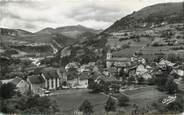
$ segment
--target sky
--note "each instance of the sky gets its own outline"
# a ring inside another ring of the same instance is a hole
[[[28,31],[35,32],[47,27],[57,28],[58,27],[74,25],[82,25],[90,28],[99,29],[104,29],[108,27],[113,24],[116,20],[120,19],[125,16],[133,12],[133,11],[137,11],[147,6],[159,3],[174,2],[181,2],[184,0],[0,0],[0,27],[10,28],[15,29],[23,29]]]

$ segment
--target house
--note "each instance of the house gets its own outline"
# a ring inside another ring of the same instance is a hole
[[[12,81],[13,79],[14,78],[10,79],[6,79],[2,80],[1,81],[2,84],[6,84]]]
[[[164,69],[168,66],[171,67],[172,67],[176,64],[174,63],[173,63],[167,60],[163,59],[160,59],[162,60],[158,63],[158,67]]]
[[[27,82],[28,82],[30,86],[30,90],[31,90],[33,94],[37,94],[40,95],[44,93],[45,83],[45,78],[44,80],[43,76],[39,75],[31,75],[33,76],[28,76],[27,78]]]
[[[28,92],[29,88],[29,84],[24,80],[21,78],[17,77],[15,78],[10,82],[15,85],[17,89],[15,90],[21,93],[22,94],[24,94]]]
[[[42,74],[41,74],[45,81],[45,88],[49,90],[54,90],[60,87],[60,78],[58,74],[57,69],[53,68],[45,68],[44,70],[43,68]]]
[[[29,88],[29,84],[24,80],[22,78],[16,77],[11,79],[1,80],[0,82],[3,84],[11,83],[15,85],[17,89],[15,90],[21,93],[22,94],[23,94],[27,93]]]
[[[76,88],[77,85],[79,85],[79,72],[75,69],[70,70],[72,71],[68,71],[66,72],[67,80],[67,86],[69,86],[71,88]]]
[[[116,68],[115,67],[112,67],[104,69],[103,73],[105,76],[112,77],[117,76],[115,75],[119,73],[118,72]]]
[[[147,73],[144,73],[140,76],[143,78],[145,79],[143,80],[147,80],[152,78],[152,75],[150,73],[146,72]]]
[[[183,92],[184,92],[184,78],[181,77],[177,79],[174,79],[174,82],[178,85],[178,89]]]
[[[139,66],[138,64],[136,71],[136,75],[138,75],[138,76],[143,74],[147,72],[148,72],[148,70],[145,65],[141,64]]]
[[[121,85],[121,82],[114,77],[108,77],[104,75],[99,76],[95,81],[99,84],[103,84],[102,85],[106,84],[107,85],[110,92],[115,92],[113,93],[119,92],[119,89]]]
[[[107,52],[106,63],[106,67],[109,68],[113,65],[114,66],[118,68],[126,67],[130,65],[131,63],[130,64],[130,59],[125,57],[115,56],[112,55],[111,51],[109,51]]]
[[[35,94],[42,94],[45,92],[43,91],[50,90],[55,90],[60,87],[60,78],[58,74],[57,69],[53,68],[46,68],[42,70],[42,74],[40,75],[35,75],[29,76],[28,75],[27,80],[30,86],[31,91]]]
[[[114,77],[109,77],[102,74],[100,75],[96,78],[95,82],[100,83],[102,81],[106,83],[113,83],[120,82]]]
[[[134,76],[136,75],[136,71],[137,67],[136,65],[132,66],[131,66],[127,68],[128,75],[129,77]]]
[[[79,68],[79,72],[87,72],[91,71],[92,67],[89,65],[83,65]]]
[[[174,68],[173,71],[173,73],[175,73],[179,76],[181,77],[184,76],[184,70]]]
[[[146,60],[144,58],[136,56],[132,56],[134,57],[130,57],[132,58],[130,59],[132,63],[142,64],[146,64]]]
[[[65,70],[67,71],[71,68],[79,69],[78,68],[80,67],[80,63],[75,62],[71,62],[73,63],[70,63],[65,66]]]
[[[70,79],[67,78],[67,84],[68,84],[70,88],[77,88],[78,85],[79,87],[79,78],[77,76],[76,78]]]
[[[85,72],[81,73],[79,75],[79,84],[78,88],[87,88],[88,86],[88,81],[90,74],[91,73]]]
[[[61,67],[62,68],[57,69],[57,73],[59,77],[61,85],[62,84],[66,83],[64,84],[66,84],[67,80],[67,73],[65,69]]]

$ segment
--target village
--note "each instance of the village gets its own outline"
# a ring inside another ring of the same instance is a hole
[[[183,13],[184,2],[180,0],[164,1],[118,0],[119,1],[109,0],[70,1],[62,0],[47,0],[41,1],[33,0],[29,1],[15,0],[0,0],[0,14],[3,14],[0,18],[0,114],[7,115],[11,114],[30,115],[147,115],[151,114],[156,115],[180,115],[184,115],[184,17]]]
[[[130,91],[137,91],[142,90],[143,92],[150,89],[151,90],[157,88],[157,89],[166,91],[170,94],[172,94],[168,96],[176,95],[177,94],[177,90],[184,91],[183,82],[184,72],[183,68],[183,64],[173,63],[164,58],[160,58],[157,62],[149,63],[143,58],[139,55],[134,54],[131,58],[127,58],[118,56],[114,56],[112,50],[109,50],[106,55],[105,65],[99,62],[89,62],[91,63],[81,65],[77,62],[73,62],[69,63],[64,67],[54,68],[56,67],[46,67],[42,66],[34,68],[34,67],[25,71],[32,73],[30,75],[22,77],[16,76],[14,78],[1,80],[0,82],[1,86],[4,84],[13,83],[16,87],[16,91],[20,93],[20,95],[24,95],[31,96],[38,95],[42,97],[48,96],[49,97],[56,96],[65,95],[69,92],[73,94],[72,92],[81,93],[81,91],[85,91],[94,93],[98,93],[107,97],[111,97],[117,101],[120,97],[125,96],[129,98],[126,92]],[[165,88],[164,84],[171,83]],[[164,100],[167,100],[167,96],[165,96]],[[40,71],[36,72],[35,73],[35,69]]]

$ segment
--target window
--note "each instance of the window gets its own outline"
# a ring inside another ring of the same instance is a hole
[[[49,81],[49,80],[47,80],[47,87],[49,90],[49,84],[50,86]]]
[[[52,78],[51,81],[52,85],[51,85],[53,89],[54,85],[54,80]]]

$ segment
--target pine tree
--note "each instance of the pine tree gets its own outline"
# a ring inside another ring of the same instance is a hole
[[[84,100],[82,104],[80,105],[79,110],[80,111],[84,113],[82,114],[89,115],[92,113],[93,113],[93,107],[89,101],[88,100]]]
[[[116,104],[114,100],[113,101],[112,97],[109,97],[106,103],[105,107],[105,111],[108,112],[112,111],[116,111]]]

